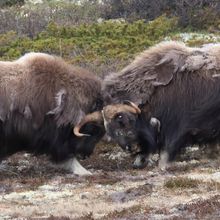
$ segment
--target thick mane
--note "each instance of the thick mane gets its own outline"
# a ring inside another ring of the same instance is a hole
[[[97,98],[100,94],[101,83],[97,77],[83,69],[69,65],[60,58],[40,53],[30,53],[13,62],[0,62],[0,82],[1,98],[0,117],[3,121],[11,112],[16,110],[22,114],[28,114],[37,126],[40,126],[43,121],[46,114],[54,114],[58,125],[70,124],[76,124],[84,114],[88,113],[91,109]]]
[[[115,102],[119,102],[124,99],[129,99],[139,104],[144,104],[148,101],[155,90],[155,88],[168,85],[172,80],[176,72],[183,72],[181,73],[192,72],[202,74],[206,77],[215,75],[217,70],[220,68],[220,46],[209,47],[205,48],[189,48],[182,43],[170,41],[168,42],[163,42],[145,51],[135,58],[133,62],[118,73],[112,73],[105,78],[103,86],[103,90],[107,93],[109,93]]]

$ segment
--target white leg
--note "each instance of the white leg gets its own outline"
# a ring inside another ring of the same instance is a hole
[[[154,163],[152,159],[150,158],[152,158],[152,154],[147,155],[143,154],[138,154],[136,157],[134,162],[133,165],[134,168],[143,168],[148,165],[153,165]]]
[[[92,173],[84,168],[75,157],[72,158],[62,164],[61,164],[58,166],[68,171],[72,172],[72,173],[80,176],[85,175],[92,175]]]
[[[165,152],[163,152],[160,154],[159,167],[160,169],[164,170],[169,166],[168,161],[169,156],[167,152],[163,151]]]
[[[146,155],[140,154],[139,153],[136,157],[134,162],[133,165],[134,168],[144,168],[146,164]]]

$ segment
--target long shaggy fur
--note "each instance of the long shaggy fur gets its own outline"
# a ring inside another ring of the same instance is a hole
[[[21,150],[24,150],[36,153],[45,153],[51,156],[52,159],[58,162],[66,159],[78,153],[84,153],[88,155],[92,152],[94,145],[100,138],[103,134],[103,130],[95,125],[89,124],[81,128],[89,133],[93,134],[92,138],[78,138],[73,135],[72,129],[84,115],[92,111],[96,110],[98,102],[101,100],[101,84],[99,78],[83,69],[68,64],[60,58],[40,53],[30,53],[13,62],[0,62],[0,158],[4,157]]]
[[[161,129],[159,137],[159,148],[164,147],[169,154],[169,159],[172,160],[180,148],[190,144],[198,143],[202,144],[220,140],[220,127],[218,123],[220,116],[219,105],[220,79],[220,45],[203,48],[190,48],[181,43],[173,42],[163,42],[145,51],[141,54],[129,65],[120,72],[111,74],[105,78],[103,89],[110,97],[110,102],[120,102],[125,99],[129,99],[134,102],[140,105],[142,109],[142,113],[146,118],[155,117],[159,119],[161,123]],[[143,143],[141,148],[146,148]]]

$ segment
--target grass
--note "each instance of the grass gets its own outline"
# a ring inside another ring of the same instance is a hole
[[[177,189],[182,188],[180,189],[194,188],[198,187],[201,182],[200,180],[197,180],[185,177],[173,177],[169,179],[164,183],[164,187],[168,188],[169,189]]]

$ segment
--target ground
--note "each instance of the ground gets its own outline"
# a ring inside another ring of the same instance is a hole
[[[109,144],[101,143],[97,147],[93,155],[88,159],[80,162],[94,174],[92,176],[80,177],[55,168],[51,165],[47,158],[43,157],[35,157],[28,154],[20,153],[13,156],[2,162],[0,169],[0,219],[32,220],[43,219],[47,220],[94,219],[136,219],[140,220],[145,219],[170,219],[174,220],[185,219],[220,219],[220,161],[217,153],[212,153],[207,157],[208,152],[201,148],[190,148],[169,168],[165,171],[159,170],[156,165],[139,170],[132,169],[132,161],[135,159],[130,155],[125,153],[119,147]],[[157,155],[152,159],[157,160]]]

